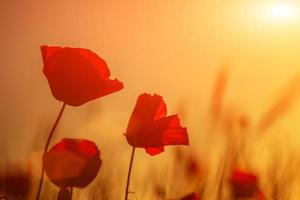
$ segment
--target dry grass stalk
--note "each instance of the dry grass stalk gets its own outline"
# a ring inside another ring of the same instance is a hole
[[[223,65],[219,70],[217,77],[215,81],[214,86],[212,93],[211,104],[211,112],[213,119],[217,121],[221,114],[222,107],[224,99],[224,95],[227,87],[228,79],[228,69],[227,65]]]
[[[298,97],[300,94],[299,90],[300,80],[300,75],[298,75],[298,76],[288,83],[288,85],[286,86],[277,100],[267,111],[263,116],[259,122],[258,125],[259,130],[262,132],[266,131],[269,128],[273,125],[275,121],[285,114],[292,106],[296,101]]]

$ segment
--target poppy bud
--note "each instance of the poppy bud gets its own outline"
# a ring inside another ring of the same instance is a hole
[[[65,138],[49,150],[43,157],[43,165],[46,173],[48,177],[53,183],[59,187],[77,187],[81,188],[85,187],[96,177],[101,166],[100,152],[95,144],[91,141],[80,139],[71,139]]]

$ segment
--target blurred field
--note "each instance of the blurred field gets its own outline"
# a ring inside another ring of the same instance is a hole
[[[61,105],[52,96],[46,80],[41,73],[42,63],[39,46],[43,44],[89,48],[101,55],[108,63],[113,74],[124,82],[125,90],[75,108],[68,106],[52,142],[54,143],[65,137],[86,138],[95,141],[100,148],[103,165],[96,180],[84,190],[75,190],[74,199],[104,199],[117,200],[123,198],[129,159],[131,150],[123,135],[137,96],[144,92],[161,94],[168,106],[168,114],[179,113],[182,123],[189,129],[190,147],[167,147],[165,153],[151,158],[141,149],[137,150],[131,182],[132,199],[152,200],[161,199],[174,199],[193,191],[203,194],[203,199],[221,199],[228,199],[230,194],[227,180],[230,168],[234,165],[254,171],[259,177],[261,189],[270,198],[274,195],[283,200],[298,200],[300,196],[299,187],[299,125],[300,108],[299,103],[300,67],[299,53],[300,47],[300,29],[296,22],[283,24],[265,22],[252,8],[268,1],[235,1],[225,2],[168,0],[164,1],[124,1],[118,0],[104,1],[90,0],[85,2],[79,1],[41,1],[33,0],[23,1],[13,0],[0,3],[0,41],[1,89],[0,120],[1,129],[0,152],[0,174],[6,173],[8,169],[15,171],[28,171],[35,185],[39,174],[41,151],[50,128]],[[199,174],[190,176],[184,172],[191,156],[201,165]],[[46,195],[43,199],[53,199],[57,189],[49,182],[44,189]],[[33,185],[31,193],[34,193],[37,186]],[[21,167],[16,169],[10,165]]]

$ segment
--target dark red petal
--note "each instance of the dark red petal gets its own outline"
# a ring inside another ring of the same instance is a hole
[[[92,157],[96,157],[100,155],[100,152],[97,147],[95,143],[91,141],[83,139],[77,139],[65,138],[63,139],[53,147],[52,146],[51,150],[64,151],[70,151],[81,155],[87,158]]]
[[[150,154],[152,156],[159,154],[163,152],[164,152],[164,147],[162,146],[160,147],[146,147],[145,150],[146,148],[146,153]]]
[[[186,128],[181,127],[179,119],[177,115],[166,117],[167,109],[162,97],[156,94],[152,95],[146,94],[141,94],[138,99],[136,105],[132,114],[129,121],[125,136],[128,142],[131,146],[136,147],[146,148],[148,154],[154,155],[162,152],[164,145],[178,145],[176,144],[189,145],[188,137]]]
[[[87,162],[87,160],[83,157],[79,156],[75,153],[70,151],[65,150],[61,151],[53,150],[48,152],[47,152],[44,157],[44,166],[48,176],[53,182],[62,182],[65,180],[69,179],[73,179],[81,176],[82,170],[85,166]]]
[[[258,178],[254,174],[247,172],[239,170],[235,170],[231,178],[231,182],[234,195],[238,198],[247,198],[254,197],[258,189]]]
[[[158,106],[155,114],[154,119],[155,120],[165,117],[167,113],[167,110],[165,102],[161,99],[161,100]],[[154,93],[154,97],[157,98],[156,96],[161,97],[159,96],[155,94]]]
[[[41,46],[41,48],[44,64],[43,72],[48,80],[51,91],[53,95],[57,100],[62,101],[71,106],[78,106],[98,98],[118,91],[123,88],[123,84],[117,80],[110,80],[109,78],[110,72],[105,61],[90,50],[78,48],[67,48]]]
[[[189,145],[189,141],[188,137],[187,130],[186,128],[177,128],[175,129],[168,129],[164,131],[163,136],[163,143],[166,145]]]
[[[92,63],[92,64],[97,70],[101,77],[101,78],[108,79],[110,76],[110,71],[108,67],[106,62],[96,54],[93,52],[87,49],[80,48],[76,48],[88,61]]]
[[[129,130],[126,132],[133,132],[129,129],[131,129],[135,130],[136,125],[134,124],[139,123],[142,125],[148,125],[154,121],[154,120],[165,116],[167,111],[166,106],[161,96],[157,95],[154,94],[153,96],[149,94],[144,93],[138,97],[137,102],[133,111],[129,122],[128,127]]]
[[[160,130],[162,130],[163,134],[163,143],[166,145],[189,145],[188,135],[187,130],[186,128],[181,127],[180,122],[178,115],[175,115],[160,119],[157,121],[157,125]]]
[[[67,138],[64,139],[49,150],[43,157],[43,165],[46,173],[50,180],[55,184],[60,187],[84,187],[90,183],[96,176],[101,166],[100,153],[96,145],[91,141],[79,139],[71,139]]]
[[[99,151],[93,142],[87,140],[83,140],[80,142],[78,142],[78,147],[77,151],[78,153],[87,157],[93,157],[99,155]]]
[[[139,96],[135,107],[133,112],[131,116],[132,119],[133,117],[133,122],[130,121],[129,124],[130,126],[130,123],[135,123],[136,119],[137,120],[148,123],[153,122],[153,121],[162,117],[166,116],[167,111],[166,106],[161,96],[154,94],[153,96],[145,93]]]
[[[234,183],[245,183],[245,184],[247,183],[256,184],[258,180],[257,176],[256,176],[253,174],[239,170],[235,170],[232,177],[231,181]]]
[[[47,59],[56,52],[62,49],[61,47],[49,47],[45,45],[40,47],[41,49],[44,66],[47,63]]]
[[[124,88],[123,83],[119,81],[116,79],[112,80],[108,79],[104,81],[101,85],[99,83],[98,92],[100,92],[96,95],[99,97],[101,97],[112,93],[117,92]]]
[[[146,94],[146,93],[139,96],[137,102],[133,111],[130,118],[125,135],[130,145],[137,147],[148,147],[154,139],[152,138],[160,138],[159,144],[162,145],[162,141],[161,137],[162,133],[152,129],[156,127],[154,127],[154,121],[159,118],[165,117],[167,111],[166,106],[161,96],[154,94],[155,95]],[[159,146],[155,144],[149,146],[153,146]]]
[[[80,53],[74,49],[68,48],[63,48],[62,50],[50,57],[47,61],[47,65],[45,66],[43,71],[48,80],[52,93],[55,97],[55,98],[68,104],[68,105],[77,106],[82,104],[93,99],[97,98],[97,94],[95,94],[95,87],[98,88],[99,80],[101,81],[100,77],[97,72],[97,70],[92,67],[91,63],[80,55]]]

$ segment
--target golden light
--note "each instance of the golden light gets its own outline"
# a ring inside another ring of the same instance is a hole
[[[285,3],[277,3],[275,4],[266,6],[265,8],[265,12],[268,18],[275,21],[289,21],[295,18],[297,11],[296,6],[291,4]]]

